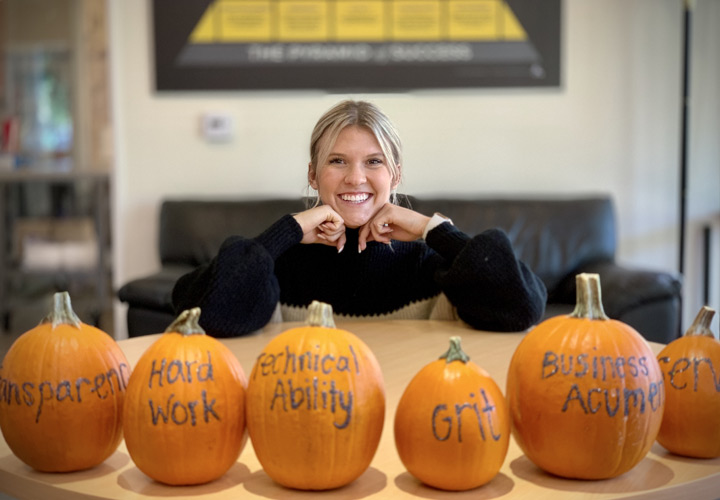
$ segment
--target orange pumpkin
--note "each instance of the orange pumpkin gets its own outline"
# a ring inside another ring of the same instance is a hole
[[[13,344],[5,356],[0,372],[0,426],[6,441],[15,455],[34,469],[49,472],[65,472],[86,469],[100,464],[116,450],[122,438],[122,410],[130,368],[125,356],[115,341],[105,332],[81,322],[72,309],[69,293],[55,293],[53,310],[38,326],[22,334]]]
[[[451,337],[449,350],[439,359],[428,364],[417,373],[405,390],[396,410],[394,431],[396,447],[403,464],[413,476],[430,486],[446,490],[466,490],[486,484],[497,475],[505,459],[509,445],[510,427],[507,405],[501,390],[487,372],[471,361],[460,345],[460,337]]]
[[[513,436],[528,458],[545,471],[568,478],[601,479],[617,476],[633,468],[649,451],[659,431],[665,402],[662,375],[656,357],[643,337],[631,327],[617,320],[608,319],[602,308],[599,278],[596,274],[577,275],[577,306],[570,316],[557,316],[544,321],[527,334],[516,349],[509,367],[506,393],[510,409]]]
[[[221,477],[238,459],[247,438],[244,415],[246,379],[239,361],[225,345],[213,337],[207,336],[199,324],[200,308],[194,308],[183,312],[141,356],[128,383],[124,420],[125,443],[132,460],[143,473],[160,482],[172,485],[189,485],[205,483]]]
[[[709,328],[715,311],[705,305],[699,312],[693,323],[683,336],[667,345],[657,356],[665,377],[666,405],[662,424],[657,439],[662,446],[676,454],[699,458],[709,458],[720,457],[720,342]]]
[[[250,376],[247,395],[247,418],[249,434],[257,457],[266,473],[279,484],[296,489],[322,490],[340,487],[353,481],[367,469],[377,449],[384,421],[385,398],[382,374],[376,358],[366,344],[352,333],[335,327],[331,306],[315,301],[310,305],[307,325],[285,331],[270,341],[258,357]]]

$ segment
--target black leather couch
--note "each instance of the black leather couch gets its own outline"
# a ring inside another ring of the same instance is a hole
[[[548,287],[548,301],[545,317],[571,313],[575,302],[575,276],[582,272],[599,273],[601,282],[603,303],[607,315],[631,325],[648,340],[667,343],[679,336],[681,281],[673,273],[624,267],[615,263],[616,233],[614,208],[611,198],[604,196],[576,198],[438,198],[404,197],[403,203],[426,215],[439,212],[451,218],[456,226],[472,236],[490,227],[500,227],[507,232],[519,257],[532,268]],[[276,199],[254,200],[196,200],[164,200],[160,213],[159,250],[162,268],[154,274],[130,281],[118,290],[119,299],[127,304],[128,333],[130,337],[163,331],[175,316],[170,300],[173,285],[180,276],[212,258],[226,237],[235,234],[251,237],[258,234],[283,215],[300,211],[305,207],[304,200]]]

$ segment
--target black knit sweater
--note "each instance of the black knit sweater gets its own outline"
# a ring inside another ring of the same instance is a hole
[[[180,278],[173,289],[173,304],[177,312],[198,306],[202,309],[200,323],[210,335],[221,337],[239,336],[258,330],[270,321],[279,301],[284,312],[303,311],[313,299],[329,303],[337,315],[358,318],[376,316],[427,319],[433,303],[443,292],[454,308],[458,317],[476,329],[496,331],[522,331],[539,321],[544,311],[547,292],[541,280],[523,263],[516,259],[509,240],[502,230],[491,229],[471,238],[449,223],[440,224],[429,232],[426,241],[380,243],[370,241],[362,254],[357,251],[358,230],[346,229],[347,241],[341,254],[335,247],[318,244],[300,244],[303,231],[292,216],[286,215],[255,239],[234,236],[227,239],[211,262]]]

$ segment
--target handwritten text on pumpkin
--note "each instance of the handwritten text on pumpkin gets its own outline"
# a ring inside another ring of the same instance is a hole
[[[334,420],[333,425],[339,429],[347,428],[351,421],[353,405],[353,393],[351,389],[344,391],[338,387],[337,381],[331,377],[335,374],[351,373],[360,374],[360,368],[355,350],[349,345],[349,353],[345,355],[324,354],[319,352],[320,346],[316,344],[315,349],[300,353],[292,352],[287,345],[283,351],[274,353],[262,352],[258,357],[252,377],[255,378],[259,375],[263,377],[276,376],[274,393],[270,403],[270,411],[280,407],[285,412],[294,410],[325,411],[329,410],[333,415],[344,413]],[[301,379],[294,376],[300,373],[307,373],[308,377]]]
[[[15,382],[0,376],[0,400],[8,405],[15,404],[19,405],[24,404],[29,407],[36,405],[35,422],[39,422],[45,402],[56,400],[57,404],[76,403],[80,404],[94,396],[100,399],[105,399],[109,396],[126,390],[130,369],[126,363],[119,363],[118,369],[112,368],[107,371],[86,377],[82,376],[74,380],[62,380],[55,382],[48,380]],[[56,405],[54,409],[60,409]]]
[[[615,357],[605,355],[584,353],[576,354],[557,353],[552,351],[545,351],[541,368],[541,379],[546,380],[555,377],[565,377],[573,381],[592,379],[597,381],[597,387],[581,388],[581,384],[572,383],[560,411],[565,412],[576,408],[587,414],[604,413],[611,417],[628,415],[633,408],[644,414],[648,409],[653,412],[663,407],[664,390],[662,378],[655,381],[650,380],[646,388],[641,384],[636,387],[631,383],[618,384],[608,387],[607,381],[629,381],[650,376],[649,359],[644,356]]]
[[[212,419],[220,421],[220,417],[214,407],[216,399],[209,399],[207,389],[202,389],[200,399],[195,399],[188,401],[181,401],[172,393],[166,397],[161,395],[163,405],[149,397],[148,401],[153,425],[172,423],[178,425],[189,424],[195,427],[199,420],[209,424]],[[195,360],[188,361],[160,359],[159,363],[157,359],[153,360],[148,382],[148,388],[170,386],[179,383],[188,385],[214,381],[211,354],[208,350],[206,363]]]

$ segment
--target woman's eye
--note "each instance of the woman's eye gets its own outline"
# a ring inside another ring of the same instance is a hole
[[[380,158],[372,158],[367,162],[370,167],[375,167],[382,166],[384,163],[382,159]]]
[[[340,158],[331,158],[330,160],[329,158],[329,163],[332,164],[342,164],[344,163],[342,159]]]

